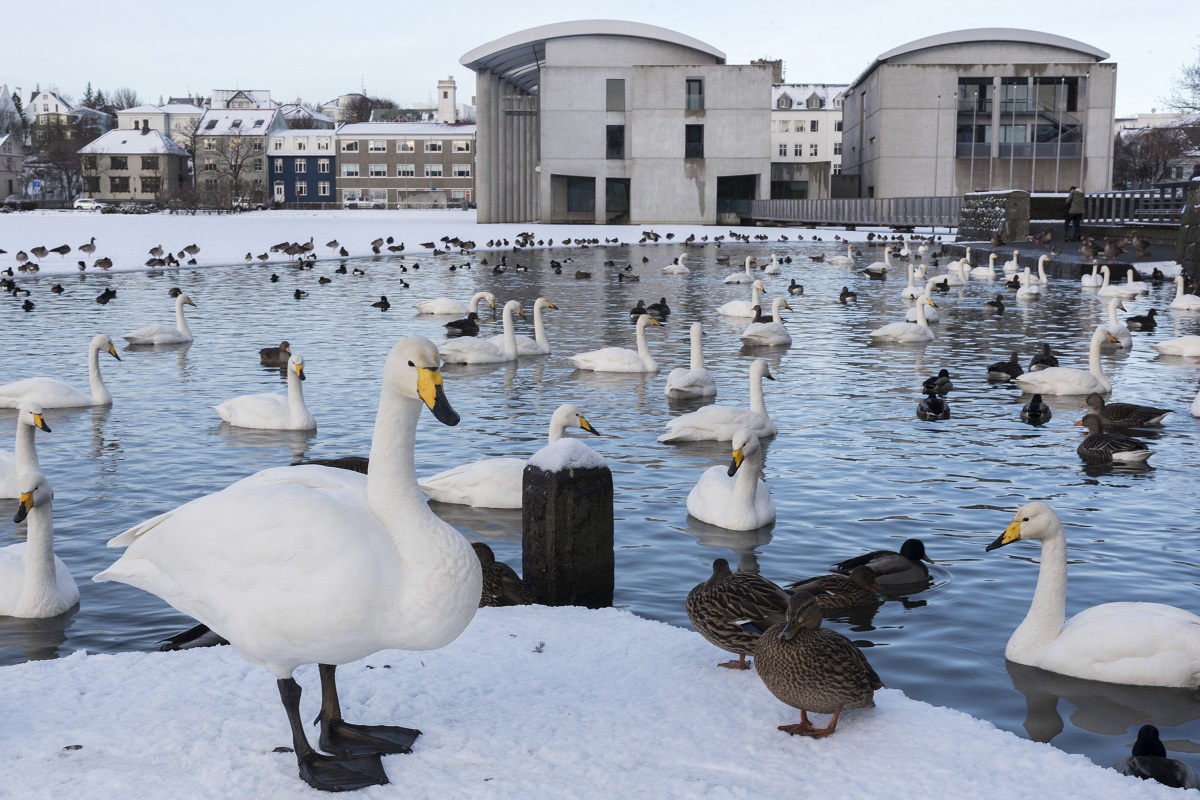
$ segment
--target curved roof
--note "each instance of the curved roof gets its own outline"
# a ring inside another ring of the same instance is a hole
[[[469,51],[460,60],[461,64],[476,71],[486,70],[532,94],[536,93],[539,81],[539,71],[545,57],[545,42],[549,39],[583,36],[606,35],[649,39],[682,46],[695,50],[724,63],[726,54],[696,39],[665,28],[641,23],[616,20],[583,20],[548,24],[513,33]]]
[[[875,61],[882,62],[898,56],[924,49],[942,46],[969,43],[992,42],[1016,42],[1051,46],[1079,52],[1093,57],[1100,61],[1108,58],[1110,54],[1083,42],[1054,34],[1024,29],[1004,28],[976,28],[942,33],[916,40],[892,49],[878,56]]]

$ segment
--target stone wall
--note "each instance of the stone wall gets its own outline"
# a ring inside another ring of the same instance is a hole
[[[969,193],[964,196],[958,230],[958,240],[963,241],[988,241],[997,233],[1005,241],[1024,241],[1029,235],[1030,203],[1030,193],[1023,191]]]
[[[1195,188],[1190,190],[1188,201],[1185,207],[1178,236],[1174,257],[1182,266],[1183,272],[1194,280],[1200,277],[1200,184]]]

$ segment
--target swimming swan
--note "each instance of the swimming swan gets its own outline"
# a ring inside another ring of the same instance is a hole
[[[745,531],[759,528],[774,522],[776,518],[776,509],[762,475],[764,459],[758,437],[749,429],[739,429],[732,436],[732,458],[729,466],[714,466],[707,469],[688,495],[687,508],[689,514],[703,522],[731,530]]]
[[[1105,341],[1115,342],[1116,340],[1104,326],[1098,326],[1092,337],[1089,352],[1089,370],[1064,367],[1051,367],[1035,372],[1027,372],[1015,378],[1016,383],[1025,393],[1047,395],[1086,395],[1092,392],[1110,394],[1113,386],[1104,373],[1100,361],[1100,348]]]
[[[42,618],[58,616],[78,604],[80,595],[78,588],[68,569],[53,552],[52,489],[44,475],[37,471],[21,474],[19,481],[19,504],[14,520],[18,523],[28,518],[27,541],[0,549],[0,616],[27,618]]]
[[[447,315],[465,315],[471,312],[477,312],[480,300],[486,300],[493,311],[495,307],[494,295],[490,292],[482,291],[474,294],[466,305],[460,301],[445,297],[441,297],[423,301],[414,305],[417,310],[418,314]]]
[[[22,474],[40,472],[36,450],[34,434],[36,428],[48,433],[52,430],[45,421],[42,406],[32,401],[25,401],[19,408],[16,423],[15,446],[13,451],[0,451],[0,498],[19,498],[18,479]]]
[[[263,471],[141,523],[111,540],[109,546],[128,547],[120,559],[93,580],[125,582],[158,596],[223,637],[249,661],[265,666],[274,675],[289,722],[301,778],[316,788],[343,790],[388,782],[377,754],[407,752],[419,731],[401,728],[351,725],[342,720],[336,693],[336,667],[385,649],[433,650],[452,642],[473,618],[482,590],[480,563],[465,537],[430,511],[415,478],[413,441],[423,405],[442,423],[454,426],[460,420],[443,394],[437,347],[426,339],[410,338],[398,342],[387,356],[367,475],[318,465],[287,466]],[[305,736],[299,708],[301,688],[292,676],[297,666],[318,662],[324,698],[321,715],[321,749],[353,758],[316,753]]]
[[[750,301],[740,300],[730,301],[717,308],[718,315],[732,317],[751,318],[755,317],[754,307],[760,305],[759,292],[765,292],[765,288],[761,282],[755,281],[752,286],[752,295]]]
[[[752,273],[752,267],[753,257],[748,255],[745,259],[743,271],[730,274],[724,278],[724,283],[728,284],[745,283],[752,283],[757,282]]]
[[[273,393],[261,393],[238,396],[224,401],[212,407],[225,422],[237,427],[279,430],[315,430],[318,424],[306,407],[303,396],[302,383],[306,378],[302,356],[291,354],[287,367],[287,394]]]
[[[1018,540],[1040,539],[1042,550],[1038,582],[1029,612],[1007,643],[1004,657],[1013,662],[1079,678],[1118,684],[1194,688],[1200,687],[1200,617],[1176,607],[1155,603],[1133,602],[1106,603],[1083,610],[1064,624],[1067,577],[1067,545],[1061,521],[1051,506],[1036,501],[1022,507],[1002,535],[985,548],[989,552]]]
[[[102,381],[99,365],[99,354],[102,349],[116,359],[121,360],[114,347],[110,337],[99,333],[91,341],[89,348],[89,374],[90,394],[86,394],[55,378],[39,377],[25,379],[0,386],[0,408],[17,408],[27,400],[37,402],[45,409],[67,408],[112,405],[112,396]]]
[[[492,341],[466,337],[456,338],[443,343],[439,347],[442,356],[446,363],[459,364],[484,364],[514,361],[518,355],[518,349],[512,315],[517,314],[524,320],[525,314],[518,301],[510,300],[504,306],[502,316],[503,331],[502,338],[503,344],[499,346]]]
[[[753,322],[744,330],[740,337],[744,345],[751,346],[792,346],[792,337],[784,326],[780,315],[783,308],[791,309],[785,298],[779,297],[772,302],[772,314],[770,322]]]
[[[1181,274],[1174,278],[1174,282],[1176,286],[1176,295],[1170,304],[1170,308],[1178,310],[1200,310],[1200,296],[1185,293],[1185,287],[1184,278]]]
[[[604,372],[651,373],[658,371],[658,364],[650,355],[645,336],[645,330],[648,325],[662,325],[647,313],[638,317],[636,328],[637,351],[616,347],[609,347],[586,352],[568,357],[576,369]]]
[[[923,295],[916,300],[916,324],[905,321],[890,323],[870,332],[871,338],[877,341],[886,341],[904,343],[917,343],[931,341],[934,337],[932,331],[929,327],[925,311],[926,306],[936,307],[935,302]]]
[[[667,432],[658,437],[658,442],[691,441],[731,441],[736,432],[742,428],[748,429],[761,439],[776,435],[778,430],[768,415],[763,395],[762,378],[776,380],[771,374],[767,362],[763,359],[756,359],[750,366],[749,408],[711,405],[677,417],[666,424]]]
[[[847,243],[847,253],[845,256],[839,255],[827,259],[826,263],[838,266],[853,266],[855,262],[853,256],[855,248],[853,243]]]
[[[557,309],[553,302],[544,297],[539,297],[535,302],[533,309],[534,337],[523,335],[515,335],[518,356],[533,356],[550,354],[551,350],[545,330],[543,316],[543,310],[547,308]],[[505,342],[505,333],[489,337],[488,341],[502,349]]]
[[[685,264],[686,252],[676,257],[675,261],[662,269],[662,274],[685,274],[691,271]]]
[[[699,321],[690,325],[690,368],[675,368],[669,373],[664,391],[666,397],[678,399],[712,397],[718,393],[714,379],[703,363],[703,326]]]
[[[1126,310],[1120,297],[1112,297],[1108,304],[1108,323],[1100,325],[1109,332],[1115,341],[1106,343],[1114,346],[1110,349],[1132,349],[1132,338],[1129,328],[1119,320],[1116,313],[1118,309]]]
[[[129,343],[135,345],[153,345],[186,343],[194,340],[186,321],[183,309],[183,305],[197,306],[187,294],[180,294],[175,300],[176,324],[175,328],[164,324],[150,325],[122,336]]]

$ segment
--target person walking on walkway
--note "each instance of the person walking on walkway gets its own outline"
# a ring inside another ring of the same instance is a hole
[[[1081,221],[1085,211],[1085,194],[1075,186],[1071,186],[1068,197],[1064,203],[1065,237],[1067,241],[1081,241]]]

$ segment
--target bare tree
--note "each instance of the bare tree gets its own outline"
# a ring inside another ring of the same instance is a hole
[[[1165,99],[1166,103],[1179,111],[1187,113],[1200,113],[1200,48],[1197,48],[1197,57],[1192,63],[1183,65],[1180,74],[1172,79],[1170,94]]]
[[[195,157],[197,186],[201,189],[206,201],[219,208],[232,208],[234,199],[248,193],[243,184],[245,172],[257,171],[255,160],[265,160],[260,136],[237,135],[202,138]]]
[[[109,93],[109,103],[113,110],[121,110],[133,108],[143,105],[136,91],[127,87],[120,87]]]
[[[1117,188],[1144,188],[1155,182],[1170,178],[1173,167],[1186,156],[1193,145],[1192,140],[1199,131],[1195,127],[1183,126],[1162,126],[1118,133],[1114,142],[1113,180]]]
[[[350,123],[370,121],[372,110],[378,108],[397,108],[396,103],[387,98],[369,97],[362,95],[354,95],[346,102],[341,115],[343,122]]]

